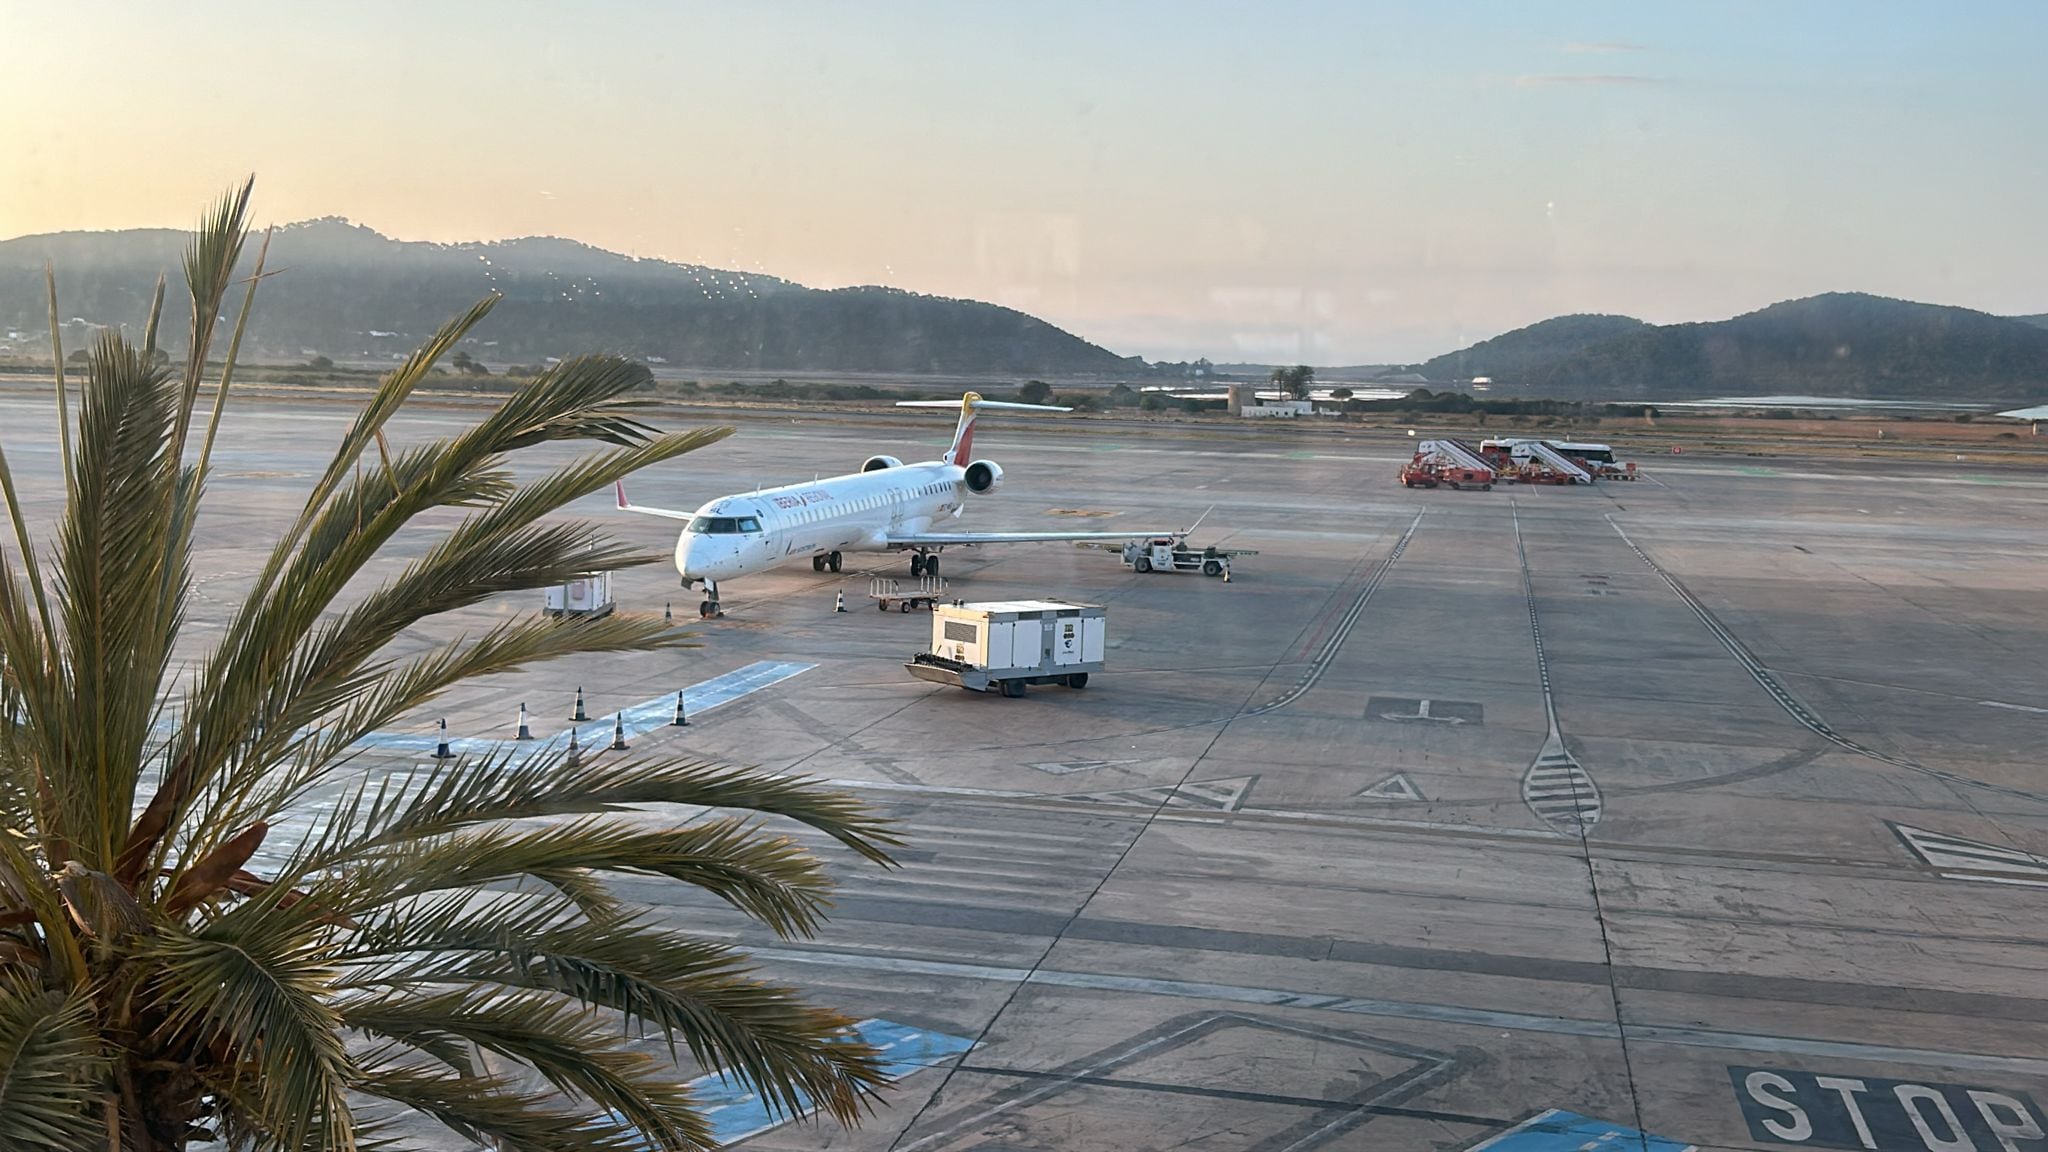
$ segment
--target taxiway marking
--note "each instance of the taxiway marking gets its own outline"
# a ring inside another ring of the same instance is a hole
[[[751,947],[747,952],[754,958],[788,963],[912,975],[992,981],[1315,1010],[1558,1035],[1588,1037],[1716,1050],[1770,1052],[1808,1056],[2005,1072],[2034,1076],[2048,1075],[2048,1058],[1948,1051],[1701,1028],[1629,1024],[1618,1027],[1613,1022],[1415,1002],[1180,980],[976,964],[844,951]]]
[[[1855,754],[1961,786],[1973,787],[2029,800],[2048,801],[2048,795],[1976,779],[1874,749],[1840,734],[1791,694],[1747,647],[1713,616],[1685,586],[1653,560],[1609,514],[1606,519],[1621,538],[1676,595],[1772,699],[1800,725],[1838,747]]]
[[[1345,640],[1390,569],[1398,561],[1427,511],[1418,512],[1388,555],[1344,614],[1333,634],[1305,671],[1299,681],[1280,696],[1267,704],[1246,710],[1244,715],[1253,716],[1268,713],[1290,704],[1313,688]]]
[[[1911,851],[1944,878],[1983,881],[2034,887],[2048,887],[2048,858],[2033,853],[1891,822],[1890,826]]]
[[[1561,1109],[1549,1109],[1525,1120],[1507,1130],[1471,1146],[1465,1152],[1583,1152],[1608,1149],[1629,1150],[1636,1152],[1697,1152],[1696,1146]]]
[[[683,689],[686,715],[690,717],[734,701],[816,667],[812,664],[780,661],[759,661]],[[671,724],[675,706],[675,694],[666,694],[619,711],[628,739]],[[428,756],[436,750],[437,736],[379,732],[357,740],[355,747]],[[574,727],[578,744],[586,750],[603,749],[609,741],[614,729],[613,715],[608,713]],[[512,740],[468,737],[449,740],[450,750],[458,755],[485,753],[516,746]],[[566,731],[543,738],[536,747],[550,747],[566,742]]]

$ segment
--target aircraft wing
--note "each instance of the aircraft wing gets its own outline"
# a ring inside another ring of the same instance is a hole
[[[1085,531],[924,533],[892,534],[887,538],[890,545],[908,547],[929,547],[1067,541],[1120,541],[1158,537],[1183,538],[1193,533],[1212,510],[1213,506],[1187,528],[1153,529],[1130,529],[1110,531]]]
[[[683,521],[691,520],[696,515],[692,512],[636,505],[629,502],[626,493],[623,480],[615,481],[616,506],[619,510]]]
[[[1161,530],[1133,529],[1121,531],[934,533],[890,534],[888,544],[910,547],[927,547],[1065,541],[1117,541],[1158,537],[1181,537],[1187,529],[1176,528]]]

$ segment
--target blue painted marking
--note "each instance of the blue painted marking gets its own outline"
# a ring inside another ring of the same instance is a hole
[[[691,717],[743,697],[811,669],[816,665],[792,662],[760,661],[683,689],[686,714]],[[628,739],[672,723],[676,698],[671,693],[623,709],[623,723]],[[372,733],[356,742],[355,747],[430,756],[437,748],[438,734],[421,735],[382,732]],[[606,715],[576,727],[577,743],[586,750],[602,749],[609,743],[613,732],[613,717]],[[451,751],[458,755],[487,753],[513,743],[502,739],[456,738],[449,741]],[[565,731],[540,742],[540,748],[566,745]]]
[[[808,1097],[794,1116],[766,1103],[743,1082],[719,1072],[699,1077],[687,1083],[719,1146],[725,1147],[784,1125],[813,1111]],[[967,1052],[974,1044],[970,1039],[910,1027],[877,1018],[859,1021],[852,1029],[860,1038],[876,1048],[883,1057],[882,1073],[892,1083]]]
[[[1466,1152],[1696,1152],[1695,1146],[1560,1109],[1551,1109],[1526,1119],[1512,1128],[1470,1147]]]
[[[798,1118],[768,1105],[743,1083],[714,1072],[688,1083],[711,1125],[713,1136],[722,1147],[768,1131]],[[867,1019],[853,1026],[859,1037],[877,1049],[884,1059],[883,1073],[891,1083],[962,1054],[972,1047],[973,1040],[915,1028],[879,1019]],[[807,1099],[799,1116],[812,1111]]]

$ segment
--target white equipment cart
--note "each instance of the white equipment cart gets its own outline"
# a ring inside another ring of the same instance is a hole
[[[572,579],[560,585],[549,586],[545,591],[545,614],[557,617],[598,617],[610,614],[615,607],[612,591],[612,572],[603,571]]]
[[[1073,689],[1084,688],[1091,673],[1103,671],[1107,613],[1103,607],[1049,599],[934,606],[931,647],[905,665],[916,678],[984,692],[994,688],[1007,697],[1023,697],[1029,684],[1060,684]]]

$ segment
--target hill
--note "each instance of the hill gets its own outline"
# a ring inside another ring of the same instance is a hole
[[[2048,313],[2016,316],[2010,318],[2016,321],[2038,327],[2048,328]]]
[[[365,227],[330,218],[281,227],[272,244],[268,267],[284,271],[265,283],[247,341],[266,359],[299,360],[318,353],[337,360],[382,361],[411,348],[443,322],[491,291],[504,296],[470,353],[486,363],[531,362],[581,351],[604,350],[710,370],[1064,375],[1124,372],[1129,361],[1022,312],[984,303],[875,287],[817,290],[775,277],[622,255],[568,240],[546,237],[447,245],[393,240]],[[41,270],[46,260],[58,267],[61,314],[96,324],[141,323],[157,273],[172,271],[166,309],[172,316],[190,312],[176,272],[185,235],[172,230],[55,233],[0,242],[0,327],[38,332],[47,321]]]
[[[1724,321],[1657,326],[1636,323],[1612,335],[1527,359],[1512,369],[1501,364],[1443,378],[1453,380],[1480,373],[1527,395],[1601,399],[1677,399],[1716,395],[1791,394],[1861,398],[1991,400],[2035,397],[2048,385],[2048,329],[1972,310],[1839,292],[1785,302]],[[1435,366],[1498,344],[1538,347],[1559,342],[1522,339],[1556,321],[1547,321],[1431,362]]]
[[[1545,320],[1427,361],[1419,369],[1431,381],[1466,381],[1482,376],[1497,379],[1517,379],[1539,368],[1598,343],[1650,327],[1644,321],[1620,315],[1574,314]]]

